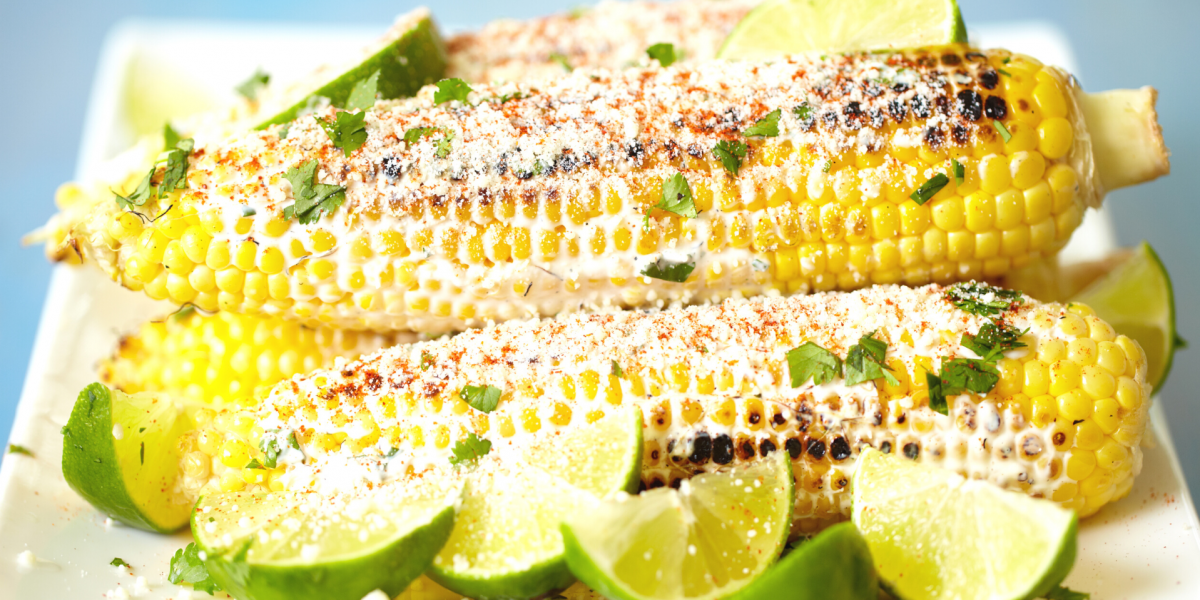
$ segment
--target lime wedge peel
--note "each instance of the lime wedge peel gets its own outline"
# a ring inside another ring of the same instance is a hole
[[[144,530],[167,533],[180,529],[188,522],[191,504],[176,488],[180,459],[177,441],[182,434],[194,427],[183,406],[160,394],[142,393],[130,395],[94,382],[80,392],[63,433],[62,472],[67,483],[98,510],[123,523]]]
[[[878,580],[867,543],[851,522],[831,526],[783,556],[777,563],[731,598],[731,600],[753,600],[775,598],[787,598],[791,600],[877,600],[879,596]],[[820,582],[819,585],[803,585],[798,582]]]
[[[577,577],[605,597],[626,600],[712,599],[731,595],[753,581],[779,556],[789,534],[794,500],[794,483],[787,453],[779,452],[769,458],[721,472],[702,474],[683,482],[679,490],[661,488],[597,505],[593,510],[567,519],[562,526],[567,562]]]
[[[718,58],[737,60],[762,60],[789,54],[812,52],[847,52],[863,50],[897,49],[967,42],[967,32],[956,0],[772,0],[757,7],[739,22],[718,53]]]
[[[860,456],[853,482],[853,522],[868,542],[882,586],[899,599],[958,598],[965,600],[1020,600],[1038,598],[1066,578],[1076,558],[1078,520],[1076,514],[1051,502],[1000,489],[986,482],[966,479],[954,473],[867,448]]]
[[[205,555],[205,565],[215,581],[240,600],[278,600],[313,597],[334,600],[359,600],[377,588],[394,598],[425,571],[450,534],[462,490],[457,478],[440,471],[427,471],[408,479],[394,482],[354,495],[328,495],[317,493],[217,493],[200,498],[192,515],[192,532]]]
[[[1170,372],[1175,351],[1187,346],[1176,330],[1175,298],[1171,279],[1159,256],[1148,243],[1142,242],[1130,256],[1105,276],[1097,280],[1075,296],[1074,300],[1090,306],[1100,318],[1112,325],[1117,332],[1127,335],[1137,341],[1147,355],[1148,369],[1146,379],[1156,391],[1160,389]]]
[[[643,416],[637,409],[616,411],[588,426],[553,432],[518,442],[494,439],[492,449],[466,475],[466,489],[454,530],[427,575],[441,585],[464,596],[480,599],[534,597],[569,586],[575,580],[566,564],[559,524],[569,515],[589,513],[601,500],[622,492],[635,492],[641,477]]]

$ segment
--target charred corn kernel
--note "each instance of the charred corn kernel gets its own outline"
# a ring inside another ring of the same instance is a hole
[[[769,77],[748,71],[753,65],[697,61],[672,67],[679,78],[655,71],[621,72],[601,83],[579,81],[532,91],[530,101],[504,105],[509,118],[522,124],[521,147],[543,148],[556,156],[512,156],[499,163],[471,150],[489,142],[511,147],[517,139],[487,139],[491,105],[426,107],[417,113],[378,113],[395,130],[451,127],[457,132],[448,156],[413,151],[409,143],[388,135],[365,146],[363,159],[350,166],[312,148],[255,133],[215,137],[188,169],[197,185],[145,206],[146,214],[166,215],[146,228],[109,199],[81,211],[83,185],[62,193],[72,207],[50,226],[51,255],[93,259],[115,279],[160,298],[202,297],[159,277],[160,268],[184,278],[201,262],[215,273],[234,265],[248,277],[283,275],[264,286],[206,296],[204,302],[223,309],[288,318],[311,326],[439,333],[520,317],[551,315],[589,303],[638,307],[774,293],[802,293],[893,282],[918,283],[995,277],[1058,252],[1103,191],[1155,176],[1153,167],[1137,177],[1099,163],[1117,151],[1153,153],[1101,135],[1125,125],[1152,141],[1159,133],[1149,115],[1099,110],[1117,125],[1089,132],[1084,114],[1107,97],[1086,97],[1065,73],[1026,61],[1008,66],[1003,50],[980,53],[1012,74],[994,83],[971,47],[952,47],[830,57],[796,57],[772,63]],[[790,99],[816,97],[815,114],[837,116],[810,130],[803,145],[784,137],[755,139],[744,165],[749,177],[732,178],[710,151],[725,133],[704,130],[686,140],[666,138],[629,145],[624,130],[652,131],[665,113],[698,123],[733,107],[748,124],[780,109],[786,128],[799,127]],[[343,204],[310,224],[281,216],[291,190],[285,172],[308,160],[318,161],[317,183],[371,182],[348,190]],[[867,102],[845,87],[830,91],[822,74],[837,69],[850,81],[870,81],[881,61],[914,71],[920,80],[950,82],[917,95],[887,85]],[[698,213],[693,217],[658,208],[665,180],[679,172],[688,182]],[[380,163],[402,152],[426,178],[414,187],[376,172]],[[961,184],[953,178],[927,201],[911,200],[912,193],[936,175],[950,173],[952,158],[965,168]],[[648,275],[686,261],[696,272],[682,283]],[[685,79],[698,103],[667,103]],[[634,89],[644,90],[614,108],[602,99]],[[764,85],[727,87],[730,74]],[[453,300],[429,294],[434,283],[453,294]],[[411,262],[415,272],[402,271],[398,258]],[[872,140],[871,144],[846,144],[850,138]]]

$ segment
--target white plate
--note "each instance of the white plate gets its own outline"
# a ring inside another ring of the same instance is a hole
[[[119,526],[107,527],[103,518],[68,488],[61,475],[61,427],[66,421],[78,391],[94,379],[94,364],[109,352],[119,335],[162,308],[139,294],[118,288],[95,270],[56,267],[10,440],[32,449],[37,457],[5,456],[0,475],[0,599],[99,598],[119,584],[131,592],[135,580],[108,565],[115,556],[125,559],[152,587],[148,598],[175,598],[184,591],[165,582],[170,556],[190,539],[186,533],[167,538]],[[105,46],[92,93],[77,173],[84,178],[104,158],[128,145],[132,135],[120,109],[131,72],[144,79],[164,70],[186,75],[198,91],[220,98],[258,66],[277,76],[297,75],[311,65],[349,55],[380,30],[311,28],[135,21],[114,29]],[[1130,496],[1081,524],[1079,562],[1067,582],[1073,588],[1091,592],[1094,600],[1122,599],[1159,600],[1200,598],[1200,528],[1160,408],[1151,410],[1153,431],[1145,455],[1144,470]],[[1070,68],[1073,62],[1061,32],[1045,24],[1029,23],[974,29],[983,45],[1009,47]],[[1097,256],[1112,248],[1115,237],[1105,212],[1091,213],[1067,252],[1073,259]],[[29,549],[43,562],[24,573],[18,566],[17,555]]]

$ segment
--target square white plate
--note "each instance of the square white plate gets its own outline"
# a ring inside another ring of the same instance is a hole
[[[113,557],[121,557],[149,582],[151,592],[143,598],[175,598],[185,591],[165,581],[171,555],[190,540],[188,534],[160,536],[118,526],[105,527],[105,519],[68,488],[61,475],[61,429],[80,389],[95,378],[94,364],[109,353],[121,333],[130,331],[150,314],[165,314],[166,308],[111,283],[96,269],[55,268],[10,441],[31,448],[36,456],[7,455],[0,470],[0,600],[99,598],[119,585],[132,592],[135,579],[108,566]],[[187,78],[189,87],[219,99],[259,66],[280,79],[298,75],[310,66],[348,56],[383,29],[338,29],[184,22],[132,21],[114,29],[104,47],[90,103],[76,176],[84,179],[103,160],[129,144],[133,137],[122,108],[131,77],[143,82],[165,72]],[[1091,593],[1094,600],[1122,599],[1159,600],[1200,598],[1200,528],[1160,408],[1151,410],[1152,425],[1143,470],[1131,495],[1081,524],[1079,560],[1066,584]],[[1074,64],[1062,33],[1047,24],[1026,23],[981,27],[973,31],[983,46],[1005,46],[1069,68]],[[1090,213],[1065,254],[1070,260],[1099,256],[1114,246],[1113,230],[1105,212]],[[41,560],[33,570],[19,569],[16,555],[29,549]]]

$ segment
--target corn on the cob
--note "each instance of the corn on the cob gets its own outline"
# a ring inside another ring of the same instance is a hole
[[[949,288],[933,285],[920,288],[881,286],[855,292],[727,302],[720,305],[654,313],[629,312],[507,324],[446,339],[395,347],[330,370],[322,370],[279,384],[258,408],[202,415],[203,428],[183,439],[187,492],[258,485],[271,489],[297,489],[320,480],[324,464],[339,477],[374,477],[448,459],[454,444],[472,434],[497,440],[574,426],[599,418],[616,405],[637,405],[645,416],[643,479],[647,487],[673,485],[696,472],[781,451],[791,454],[797,479],[796,527],[808,531],[845,517],[849,508],[848,484],[859,448],[870,445],[1057,502],[1088,515],[1128,492],[1141,465],[1140,443],[1149,404],[1145,355],[1133,339],[1118,334],[1084,305],[1041,304],[1028,299],[1003,300],[1000,316],[979,316],[956,307],[946,298]],[[1018,341],[994,359],[997,377],[991,390],[948,395],[946,414],[933,410],[927,372],[950,378],[951,358],[975,357],[961,337],[997,322],[1020,334]],[[797,383],[788,352],[809,341],[842,358],[868,333],[887,345],[881,363],[895,376],[856,384],[838,375],[816,386],[810,378]],[[267,437],[277,440],[294,437],[301,452],[268,468],[246,468]],[[499,404],[488,413],[466,402],[465,386],[499,387]],[[983,288],[978,297],[990,298],[994,288]]]
[[[919,284],[996,276],[1059,249],[1108,188],[1151,178],[1167,170],[1149,91],[1110,96],[1119,104],[1140,97],[1140,111],[1103,112],[1114,103],[1092,102],[1088,115],[1146,130],[1143,144],[1127,149],[1137,160],[1098,162],[1114,150],[1093,144],[1077,101],[1082,93],[1061,71],[1024,56],[953,46],[900,53],[791,58],[765,64],[713,62],[675,67],[583,72],[539,86],[482,86],[463,101],[438,102],[432,86],[411,100],[379,104],[365,116],[366,144],[351,153],[335,147],[317,120],[335,118],[332,107],[288,125],[193,151],[185,189],[147,200],[139,214],[105,202],[50,228],[63,237],[49,249],[58,258],[88,257],[128,287],[211,310],[269,314],[346,328],[453,330],[500,320],[591,306],[644,306],[669,301],[706,301],[737,295],[852,289],[875,283]],[[345,203],[306,225],[288,217],[300,184],[305,198],[315,195],[314,180],[329,194],[343,186]]]
[[[416,341],[410,334],[378,334],[320,328],[311,329],[294,322],[232,313],[219,313],[209,316],[190,311],[145,323],[134,333],[121,338],[112,355],[98,366],[101,382],[128,393],[147,391],[166,392],[174,398],[217,404],[236,403],[246,399],[261,399],[275,383],[301,373],[332,366],[336,358],[350,359],[404,341]]]
[[[574,68],[594,67],[616,69],[647,62],[647,49],[654,44],[671,43],[684,61],[700,61],[713,59],[726,37],[759,0],[678,0],[670,2],[606,2],[565,13],[523,21],[504,19],[491,22],[478,31],[460,33],[447,38],[448,62],[446,76],[473,82],[522,81],[560,77]]]

